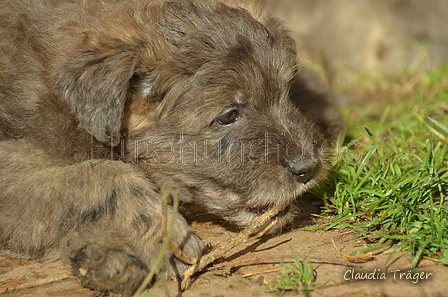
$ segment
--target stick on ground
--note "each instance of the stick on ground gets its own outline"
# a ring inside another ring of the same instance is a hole
[[[250,236],[255,233],[273,217],[285,208],[286,206],[281,207],[275,207],[269,210],[265,213],[259,217],[250,225],[227,243],[221,246],[200,258],[199,261],[184,272],[184,278],[181,284],[181,289],[186,290],[192,282],[191,277],[196,273],[202,270],[217,259],[222,257],[230,250],[239,244],[245,242],[258,238],[262,236],[273,226],[277,223],[277,220],[272,221],[269,225],[256,235],[252,237]]]

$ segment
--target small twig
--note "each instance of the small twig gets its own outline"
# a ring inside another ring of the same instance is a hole
[[[268,270],[257,272],[245,274],[241,276],[242,278],[251,277],[257,275],[271,273],[278,272],[282,269],[270,269],[272,270]]]
[[[179,259],[185,263],[192,265],[196,264],[199,260],[199,258],[192,258],[187,255],[184,253],[173,244],[170,241],[169,245],[169,249],[174,256]]]
[[[262,236],[273,226],[277,223],[276,219],[255,236],[251,237],[251,235],[258,231],[258,229],[264,225],[273,217],[285,208],[286,206],[282,207],[275,207],[269,210],[265,213],[259,217],[250,225],[227,243],[221,246],[200,258],[198,263],[192,266],[184,272],[184,278],[181,284],[181,289],[184,290],[188,288],[191,283],[191,278],[195,273],[203,270],[204,268],[217,259],[223,256],[230,250],[239,244],[245,242],[256,239]]]
[[[168,234],[167,233],[167,216],[168,216],[167,212],[168,200],[171,195],[174,201],[178,204],[178,197],[177,192],[171,191],[167,191],[163,184],[161,189],[162,195],[162,222],[161,226],[162,230],[162,238],[166,238]],[[176,257],[182,261],[188,264],[192,265],[196,264],[199,258],[192,258],[185,254],[170,241],[168,247],[171,253]],[[173,214],[177,214],[177,207],[175,213],[173,210]]]
[[[355,263],[364,263],[373,259],[373,254],[374,253],[370,252],[363,254],[354,256],[350,256],[343,253],[341,251],[336,245],[332,237],[331,238],[332,242],[335,248],[339,253],[342,259],[348,262]]]
[[[169,248],[170,244],[170,238],[172,234],[174,226],[176,215],[178,210],[179,202],[178,198],[176,193],[166,190],[165,186],[161,186],[162,200],[162,220],[161,224],[162,232],[162,237],[161,239],[162,245],[158,254],[155,262],[150,271],[139,288],[134,294],[133,297],[137,297],[141,295],[144,290],[146,289],[153,278],[158,271],[162,263],[163,258],[165,253]],[[173,211],[168,230],[167,229],[167,213],[168,203],[169,197],[173,197]]]
[[[214,270],[223,269],[228,275],[232,268],[245,267],[257,265],[269,265],[280,264],[280,262],[289,263],[295,262],[293,256],[289,256],[283,255],[285,256],[279,256],[259,257],[248,259],[243,260],[233,261],[226,263],[221,263],[217,264],[210,268],[210,270]],[[314,257],[308,259],[312,262],[331,265],[339,265],[347,267],[359,267],[358,265],[350,264],[348,262],[322,258]],[[302,257],[303,260],[306,257]]]
[[[266,234],[278,221],[278,218],[275,218],[274,220],[261,231],[252,237],[250,237],[248,238],[243,240],[242,242],[246,243],[249,242],[256,240],[260,238]]]

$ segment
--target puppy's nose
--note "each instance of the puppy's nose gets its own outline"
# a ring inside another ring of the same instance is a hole
[[[297,160],[288,161],[288,170],[295,175],[298,182],[305,184],[312,180],[319,166],[319,162],[317,161],[311,160],[313,159],[302,158],[302,159],[297,161]]]

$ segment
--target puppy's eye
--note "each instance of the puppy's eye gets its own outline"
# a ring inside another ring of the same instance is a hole
[[[221,125],[229,125],[237,121],[238,120],[239,114],[237,110],[234,109],[227,112],[216,119],[217,123]]]

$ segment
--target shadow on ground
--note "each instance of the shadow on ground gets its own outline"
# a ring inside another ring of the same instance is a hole
[[[344,261],[332,243],[332,239],[343,253],[347,254],[368,246],[365,242],[353,241],[353,234],[339,230],[323,231],[313,231],[293,230],[282,235],[264,238],[257,242],[247,243],[239,246],[227,254],[226,257],[198,276],[190,288],[182,293],[179,289],[179,282],[173,281],[166,282],[170,296],[198,297],[277,296],[273,293],[266,293],[266,286],[275,278],[279,276],[280,262],[284,261],[286,267],[293,260],[291,248],[295,250],[300,258],[304,258],[311,252],[310,258],[316,273],[316,285],[310,296],[434,296],[447,296],[448,288],[448,268],[427,260],[421,262],[418,268],[412,269],[406,253],[391,255],[378,252],[372,261],[364,263],[349,263]],[[92,291],[82,288],[67,268],[61,262],[43,263],[0,257],[0,294],[10,297],[23,296],[64,296],[85,297],[95,295]],[[193,222],[193,230],[208,244],[215,247],[236,234],[232,231],[209,221]],[[299,225],[320,225],[323,219],[311,215],[319,212],[319,206],[313,201],[304,201]],[[165,296],[159,280],[150,291],[155,296]],[[286,292],[281,296],[299,296],[304,294],[300,292]],[[355,279],[363,274],[378,279],[361,280]]]

